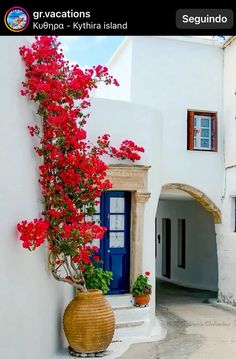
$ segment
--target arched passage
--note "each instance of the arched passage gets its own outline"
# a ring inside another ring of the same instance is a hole
[[[183,191],[189,194],[209,212],[212,214],[215,224],[220,224],[221,222],[221,213],[218,207],[202,192],[194,187],[185,184],[177,183],[170,183],[168,184],[167,184],[162,187],[162,191],[166,190],[175,189]]]
[[[178,183],[168,183],[163,186],[159,201],[156,218],[156,247],[157,259],[156,263],[157,273],[157,277],[178,285],[200,289],[218,291],[218,269],[217,250],[215,224],[221,223],[221,213],[219,209],[208,196],[198,189],[186,184]]]

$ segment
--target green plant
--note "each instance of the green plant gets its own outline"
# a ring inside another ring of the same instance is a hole
[[[98,289],[102,291],[104,295],[105,294],[109,291],[109,286],[112,279],[112,273],[113,272],[104,270],[101,268],[96,268],[91,264],[87,266],[86,266],[85,270],[83,274],[86,282],[87,288],[88,289]]]
[[[140,295],[151,294],[152,292],[152,286],[149,282],[148,284],[150,272],[145,272],[144,276],[143,274],[139,275],[133,284],[132,289],[131,287],[131,292],[133,296]]]

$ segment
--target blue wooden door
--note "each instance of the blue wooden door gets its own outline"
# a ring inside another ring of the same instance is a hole
[[[130,193],[123,191],[110,191],[103,194],[101,198],[100,207],[98,215],[100,215],[101,224],[108,228],[103,240],[100,243],[100,255],[104,270],[109,270],[113,272],[113,279],[110,286],[110,294],[117,294],[129,292],[130,255]]]

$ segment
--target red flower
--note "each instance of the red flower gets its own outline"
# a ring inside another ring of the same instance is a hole
[[[28,249],[30,250],[34,250],[35,248],[40,246],[46,239],[47,231],[49,227],[49,223],[47,220],[39,219],[35,219],[31,222],[23,221],[17,225],[17,228],[20,233],[20,240],[23,241],[23,247]]]
[[[147,270],[145,273],[146,276],[149,276],[150,274],[149,270],[148,272]]]
[[[69,257],[73,262],[72,267],[82,271],[92,260],[99,261],[99,256],[93,254],[98,252],[98,247],[91,245],[94,239],[103,239],[106,229],[93,221],[94,206],[101,193],[111,188],[111,183],[106,177],[107,165],[101,158],[102,154],[120,159],[139,160],[144,149],[130,140],[124,140],[118,149],[111,146],[109,133],[98,137],[96,145],[91,145],[87,138],[87,133],[84,127],[89,117],[87,109],[91,106],[90,93],[96,88],[98,83],[102,81],[106,84],[119,85],[116,79],[109,75],[108,68],[101,65],[83,71],[78,65],[70,66],[62,53],[57,37],[51,36],[35,37],[35,41],[28,49],[25,45],[20,48],[20,54],[25,64],[25,80],[22,84],[21,95],[26,96],[38,106],[38,113],[42,119],[42,129],[35,125],[28,126],[29,134],[38,138],[38,143],[35,150],[38,155],[44,159],[39,167],[39,179],[45,209],[42,214],[45,219],[35,219],[29,222],[24,221],[17,226],[24,249],[33,250],[48,239],[50,251],[64,263]],[[56,270],[60,271],[61,263],[56,261]]]

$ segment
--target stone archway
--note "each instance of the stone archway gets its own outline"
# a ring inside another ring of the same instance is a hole
[[[184,287],[189,287],[214,291],[218,291],[218,244],[216,239],[216,235],[218,226],[221,222],[221,211],[211,199],[204,193],[200,190],[190,185],[182,183],[168,183],[162,186],[162,191],[158,205],[156,216],[156,259],[156,272],[157,278]]]
[[[212,214],[215,224],[219,224],[222,222],[221,217],[221,212],[219,208],[202,192],[194,187],[193,187],[189,185],[178,183],[167,183],[169,184],[165,184],[162,188],[162,190],[176,189],[181,190],[189,194],[209,212]]]

